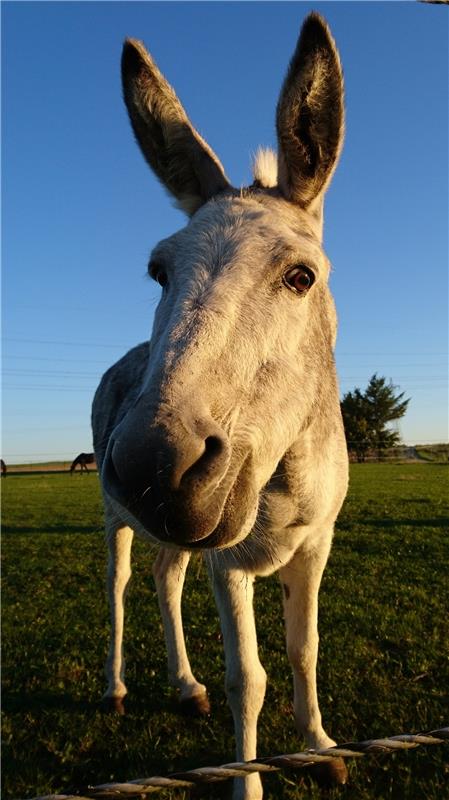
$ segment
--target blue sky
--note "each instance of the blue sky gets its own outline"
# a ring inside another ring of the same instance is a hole
[[[364,388],[373,372],[390,377],[412,400],[399,428],[408,443],[447,441],[448,73],[448,15],[446,7],[410,2],[287,2],[63,2],[2,2],[3,315],[3,457],[9,463],[72,459],[78,452],[91,450],[90,405],[97,382],[107,367],[133,345],[148,338],[159,289],[145,277],[148,254],[157,241],[182,226],[185,220],[151,174],[134,142],[121,97],[119,66],[123,37],[142,38],[184,104],[191,120],[221,158],[229,177],[236,186],[250,182],[250,158],[259,144],[275,146],[274,111],[278,93],[305,14],[315,8],[327,17],[341,53],[346,81],[347,129],[345,149],[326,202],[325,246],[334,268],[331,281],[339,316],[337,359],[342,393],[356,386]]]

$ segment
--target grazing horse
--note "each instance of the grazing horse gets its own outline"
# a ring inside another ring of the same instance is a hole
[[[80,453],[74,460],[71,465],[70,470],[71,475],[79,464],[80,467],[80,473],[84,472],[89,472],[87,464],[95,464],[95,453]]]
[[[191,673],[181,621],[181,593],[191,550],[203,550],[222,626],[226,664],[225,688],[234,719],[237,760],[256,758],[256,727],[265,692],[266,675],[258,656],[253,605],[253,579],[279,571],[282,586],[288,656],[293,670],[295,723],[311,749],[335,744],[322,727],[316,687],[318,589],[331,546],[335,520],[346,494],[348,465],[333,352],[336,334],[336,314],[328,283],[330,264],[322,248],[323,199],[341,151],[344,124],[343,81],[338,52],[325,21],[314,12],[306,18],[281,91],[277,109],[278,154],[263,150],[255,160],[253,184],[244,189],[232,188],[216,155],[193,127],[175,93],[139,40],[126,40],[121,61],[124,95],[135,137],[147,162],[190,219],[185,227],[156,246],[149,261],[148,274],[163,287],[150,341],[136,346],[106,372],[95,395],[92,415],[95,453],[101,474],[109,552],[108,585],[113,632],[106,666],[108,703],[121,712],[126,691],[122,645],[125,591],[130,575],[130,552],[134,532],[160,547],[153,568],[167,646],[169,679],[179,690],[180,702],[200,712],[208,711],[206,687]],[[263,795],[259,775],[235,779],[234,798],[257,800]],[[330,780],[346,782],[342,760],[326,766]]]
[[[6,477],[7,473],[7,467],[5,461],[2,459],[0,459],[0,463],[1,473],[2,476]]]

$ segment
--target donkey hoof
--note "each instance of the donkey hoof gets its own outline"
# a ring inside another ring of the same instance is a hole
[[[209,716],[211,712],[210,702],[207,693],[196,695],[189,698],[180,700],[180,710],[185,716],[194,717],[200,717]]]
[[[348,773],[345,762],[343,758],[333,758],[332,761],[320,764],[316,764],[309,768],[309,775],[323,788],[330,788],[334,786],[346,784],[348,780]]]
[[[105,697],[102,701],[102,710],[106,713],[114,713],[120,715],[125,715],[125,711],[124,698],[114,697]]]

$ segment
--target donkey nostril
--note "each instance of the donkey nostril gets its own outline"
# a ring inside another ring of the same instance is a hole
[[[183,474],[181,480],[183,484],[193,479],[202,479],[208,481],[220,478],[222,473],[226,468],[228,460],[229,448],[226,438],[215,435],[210,435],[205,438],[203,445],[204,448],[202,453],[197,459]]]
[[[213,457],[222,453],[225,448],[225,442],[217,436],[208,436],[205,440],[205,450],[203,454],[202,459],[204,456]]]
[[[204,450],[202,454],[195,464],[191,466],[197,473],[197,474],[209,472],[211,469],[216,468],[221,464],[222,458],[227,452],[227,446],[226,441],[218,436],[207,436],[204,442]]]

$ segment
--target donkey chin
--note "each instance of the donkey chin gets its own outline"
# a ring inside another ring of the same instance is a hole
[[[187,484],[174,491],[159,485],[156,490],[141,491],[139,487],[128,482],[123,470],[116,463],[110,447],[103,463],[102,472],[103,487],[118,517],[141,535],[155,542],[190,550],[209,549],[219,550],[233,546],[243,540],[251,531],[257,516],[259,501],[259,493],[256,489],[250,455],[239,465],[231,464],[224,479],[213,493],[192,492],[192,487]]]

